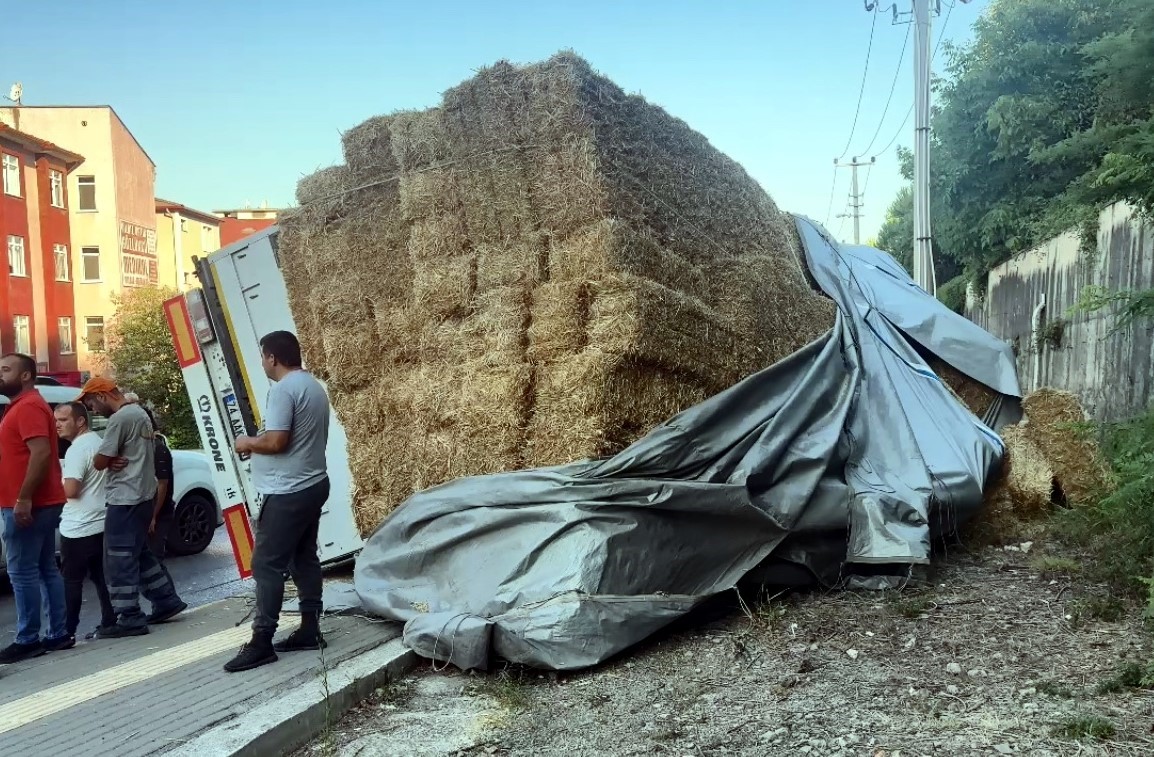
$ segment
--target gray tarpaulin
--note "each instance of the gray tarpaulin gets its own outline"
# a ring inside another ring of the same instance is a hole
[[[371,536],[357,561],[354,584],[368,611],[405,622],[404,640],[416,653],[465,668],[485,667],[492,656],[549,669],[576,669],[596,664],[640,641],[754,571],[772,578],[771,565],[802,566],[827,585],[862,565],[914,565],[928,562],[932,537],[972,515],[981,503],[983,485],[1005,451],[998,436],[955,399],[922,359],[914,343],[1004,395],[1011,409],[1020,395],[1011,349],[923,292],[887,254],[865,247],[838,246],[812,221],[798,220],[810,270],[818,284],[840,307],[832,332],[795,354],[673,418],[613,458],[457,480],[414,495]]]

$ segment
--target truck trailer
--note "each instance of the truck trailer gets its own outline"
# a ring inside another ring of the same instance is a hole
[[[165,313],[202,442],[207,455],[240,575],[250,576],[253,541],[252,523],[258,520],[262,500],[253,487],[248,455],[236,453],[235,440],[242,435],[254,435],[262,430],[262,412],[271,383],[263,371],[259,339],[276,330],[297,331],[290,308],[277,250],[277,226],[273,226],[196,261],[195,270],[200,286],[165,302]],[[327,455],[331,493],[320,520],[318,544],[321,563],[329,565],[351,560],[364,545],[353,515],[352,478],[348,465],[346,433],[332,410]]]

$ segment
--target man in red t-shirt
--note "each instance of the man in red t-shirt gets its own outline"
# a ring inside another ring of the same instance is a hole
[[[66,633],[64,586],[55,558],[56,532],[66,500],[62,480],[54,415],[45,400],[35,388],[36,362],[22,353],[0,356],[0,392],[11,401],[0,423],[0,514],[3,520],[3,536],[8,573],[16,600],[17,625],[15,642],[0,651],[0,664],[19,662],[52,651],[72,648],[76,640]],[[44,601],[47,605],[49,632],[41,639],[41,618]]]

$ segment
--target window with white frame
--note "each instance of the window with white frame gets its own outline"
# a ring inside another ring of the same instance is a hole
[[[71,354],[75,352],[73,330],[73,321],[71,317],[58,317],[58,328],[59,354]]]
[[[30,321],[30,317],[26,315],[16,315],[13,322],[15,339],[15,351],[26,355],[30,355],[32,351]]]
[[[62,172],[54,170],[49,170],[51,205],[60,209],[65,207],[64,176]]]
[[[21,197],[20,166],[20,161],[18,157],[7,154],[3,154],[2,162],[3,184],[3,189],[6,194],[18,197]]]
[[[85,337],[87,345],[90,351],[103,351],[104,347],[104,318],[100,316],[90,316],[85,318],[85,323],[86,333]]]
[[[94,176],[80,176],[78,179],[78,205],[77,209],[83,211],[94,211],[97,209],[96,202],[96,181]]]
[[[82,277],[82,281],[87,283],[98,282],[101,280],[100,260],[100,252],[99,247],[81,247]]]
[[[12,235],[8,235],[7,242],[9,272],[11,276],[27,277],[27,268],[24,241],[23,237]]]
[[[66,282],[70,280],[70,267],[69,262],[68,249],[66,245],[56,244],[53,246],[55,277],[56,281]]]

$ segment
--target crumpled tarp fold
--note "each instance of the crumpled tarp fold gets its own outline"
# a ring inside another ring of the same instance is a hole
[[[1001,394],[1011,416],[1021,394],[1010,348],[921,290],[888,254],[866,247],[837,245],[816,223],[798,218],[797,224],[814,281],[839,305],[834,329],[793,355],[678,415],[612,458],[456,480],[416,494],[395,511],[368,540],[356,564],[354,585],[367,611],[405,623],[404,640],[417,654],[466,669],[486,667],[494,656],[541,668],[568,670],[593,666],[641,641],[756,570],[762,580],[773,579],[773,565],[803,567],[823,584],[834,585],[859,565],[905,566],[928,563],[933,538],[970,518],[981,506],[983,485],[1000,464],[1005,449],[997,434],[958,401],[920,356],[915,344]]]

